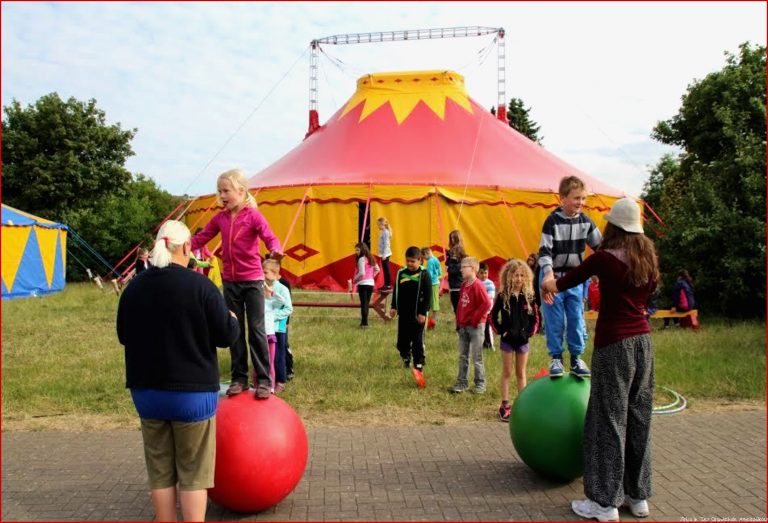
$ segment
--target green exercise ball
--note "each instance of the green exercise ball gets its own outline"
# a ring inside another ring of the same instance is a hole
[[[531,381],[519,394],[512,407],[510,419],[510,432],[513,444],[522,461],[535,471],[547,478],[562,481],[570,481],[583,475],[583,431],[590,390],[590,380],[568,375],[559,378],[552,379],[547,376]]]

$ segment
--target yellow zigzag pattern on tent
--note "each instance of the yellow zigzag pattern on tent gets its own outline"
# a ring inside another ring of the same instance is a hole
[[[0,239],[2,242],[2,278],[6,284],[6,288],[10,291],[13,287],[20,263],[25,251],[27,242],[32,231],[32,227],[2,227]]]
[[[385,103],[389,102],[399,126],[409,116],[420,100],[424,102],[439,118],[444,119],[446,102],[448,97],[469,112],[473,111],[464,86],[464,76],[452,71],[420,71],[422,72],[388,73],[370,74],[357,80],[357,90],[345,106],[340,119],[362,102],[366,103],[358,120],[361,122]]]

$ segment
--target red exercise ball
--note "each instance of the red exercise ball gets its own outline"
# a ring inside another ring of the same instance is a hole
[[[214,487],[208,490],[209,497],[217,504],[234,512],[253,513],[265,510],[277,504],[292,492],[299,482],[307,465],[308,447],[306,431],[300,418],[288,403],[274,395],[265,400],[254,400],[254,389],[235,396],[220,398],[216,416],[216,454]]]

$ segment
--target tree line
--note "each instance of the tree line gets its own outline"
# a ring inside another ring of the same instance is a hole
[[[138,129],[122,129],[120,123],[108,124],[105,115],[93,99],[83,102],[72,98],[63,101],[57,93],[50,93],[24,108],[17,100],[3,108],[2,133],[2,161],[3,203],[27,212],[68,225],[114,266],[137,243],[148,239],[147,235],[182,199],[161,189],[153,180],[139,173],[131,173],[125,167],[126,159],[134,154],[131,143]],[[69,279],[77,281],[86,278],[84,264],[98,274],[104,274],[108,270],[85,251],[77,250],[71,239],[66,273]]]

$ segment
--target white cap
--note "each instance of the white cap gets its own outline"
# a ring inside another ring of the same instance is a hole
[[[640,208],[634,200],[625,197],[615,202],[609,213],[604,216],[607,221],[615,226],[620,228],[625,231],[631,233],[643,233],[644,231],[642,224]]]

